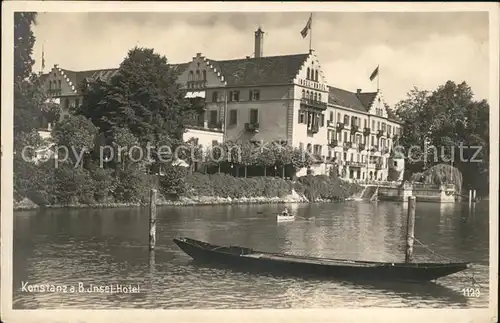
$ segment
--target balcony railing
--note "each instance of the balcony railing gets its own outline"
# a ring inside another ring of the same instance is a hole
[[[317,123],[313,124],[314,125],[308,127],[308,132],[315,134],[319,132],[319,125],[320,124]]]
[[[362,143],[360,143],[358,147],[358,150],[361,151],[365,150],[366,148],[366,144]]]
[[[372,130],[368,127],[365,127],[363,131],[363,135],[366,136],[370,135],[371,131]]]
[[[386,147],[384,147],[384,149],[383,147],[381,151],[382,153],[383,154],[388,154],[390,152],[390,148]]]
[[[349,130],[351,130],[351,134],[355,134],[359,129],[360,128],[356,125],[351,125],[351,129]]]
[[[379,147],[377,146],[372,146],[370,150],[372,152],[378,152],[379,151]]]
[[[352,148],[352,142],[345,142],[343,146],[345,150]]]
[[[380,129],[379,131],[378,129],[377,136],[378,137],[384,136],[385,131]]]
[[[379,162],[380,163],[376,163],[375,168],[377,170],[381,170],[383,168],[383,164]]]
[[[326,110],[327,106],[327,103],[316,100],[304,98],[301,99],[301,104],[306,106],[309,107],[321,110]]]
[[[245,123],[245,129],[246,131],[259,132],[259,123]]]
[[[338,146],[338,140],[334,139],[335,140],[330,140],[329,145],[328,143],[329,147],[334,148]]]
[[[208,128],[213,129],[222,129],[222,122],[209,122],[208,124]]]
[[[361,162],[353,161],[346,161],[346,165],[350,166],[351,167],[358,167],[360,168],[365,166],[365,164]]]
[[[51,89],[47,90],[47,95],[50,96],[61,96],[61,89]]]
[[[337,122],[337,130],[340,131],[344,129],[344,123],[340,122]]]
[[[327,127],[329,127],[334,128],[335,126],[335,122],[332,120],[328,120],[327,123]]]
[[[206,87],[207,81],[205,80],[199,80],[195,81],[187,81],[187,88],[190,89],[201,89]]]

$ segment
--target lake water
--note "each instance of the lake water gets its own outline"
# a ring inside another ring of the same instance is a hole
[[[314,256],[395,262],[404,260],[406,208],[403,203],[383,202],[372,203],[358,202],[309,205],[288,205],[289,209],[303,217],[315,217],[314,221],[297,220],[289,223],[277,223],[275,215],[283,209],[282,205],[204,206],[174,207],[158,208],[157,243],[153,261],[148,252],[148,209],[58,210],[19,212],[14,213],[14,288],[13,303],[15,309],[58,308],[89,309],[132,308],[332,308],[385,307],[488,307],[489,237],[488,202],[478,204],[471,214],[466,204],[446,205],[427,203],[417,203],[415,237],[433,250],[434,254],[422,247],[415,246],[415,260],[446,261],[439,254],[453,259],[473,262],[473,269],[441,279],[435,284],[389,284],[363,285],[333,280],[289,278],[243,273],[197,265],[171,242],[176,236],[186,236],[219,244],[234,244],[266,251]],[[69,288],[80,283],[84,286],[117,284],[138,286],[139,293],[70,293]],[[67,292],[35,292],[23,291],[22,284],[50,284],[68,287]],[[480,295],[465,297],[463,288],[473,288],[480,291]]]

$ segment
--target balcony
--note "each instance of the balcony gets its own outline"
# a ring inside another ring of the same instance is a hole
[[[360,143],[358,147],[359,152],[360,151],[364,151],[366,148],[366,144],[362,143]]]
[[[303,105],[310,108],[321,110],[326,110],[327,106],[327,103],[311,99],[303,98],[301,100],[301,105]]]
[[[371,132],[371,129],[369,127],[365,127],[363,131],[363,135],[365,136],[369,136]]]
[[[211,129],[215,129],[222,130],[222,122],[209,122],[208,124],[208,128]]]
[[[345,142],[343,146],[344,148],[344,150],[348,150],[348,149],[352,148],[352,142]]]
[[[47,95],[51,97],[56,97],[61,96],[61,89],[50,89],[48,90],[47,91]]]
[[[385,131],[380,129],[379,131],[378,129],[377,136],[378,137],[382,137],[383,135],[384,137]]]
[[[259,132],[259,123],[245,123],[245,131],[254,132]]]
[[[312,124],[314,125],[308,127],[308,129],[307,129],[309,133],[315,134],[319,132],[319,125],[317,122],[316,124]]]
[[[375,164],[375,168],[376,170],[380,170],[383,169],[383,163],[378,162],[378,163]]]
[[[356,125],[351,125],[351,129],[350,130],[351,134],[355,134],[357,131],[358,133],[359,127]]]
[[[350,161],[346,161],[346,165],[347,165],[354,168],[361,168],[365,166],[362,162]]]
[[[384,154],[388,154],[390,153],[390,149],[388,147],[384,147],[383,149],[382,147],[381,153]]]
[[[394,134],[392,138],[394,142],[397,142],[399,139],[400,138],[399,135],[395,134]]]
[[[329,147],[334,148],[338,146],[338,140],[334,139],[335,140],[331,140],[328,145]]]
[[[335,126],[335,122],[332,120],[328,120],[327,123],[327,127],[334,128]]]
[[[370,150],[372,152],[378,152],[379,151],[379,147],[377,146],[372,146]]]
[[[207,81],[205,80],[199,80],[197,81],[187,81],[187,83],[186,84],[188,89],[201,89],[206,88]]]
[[[344,123],[340,122],[337,122],[337,130],[340,131],[344,129]]]

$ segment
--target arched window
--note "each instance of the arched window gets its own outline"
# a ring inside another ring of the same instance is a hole
[[[309,91],[306,91],[306,99],[309,99],[310,98],[309,93]]]
[[[200,72],[198,69],[196,72],[195,79],[196,81],[200,80]]]
[[[307,97],[305,95],[305,91],[303,88],[302,93],[302,98],[303,98]]]
[[[61,80],[59,80],[58,83],[58,88],[61,89]]]
[[[319,79],[318,74],[318,70],[315,70],[315,81],[317,82]]]
[[[316,91],[314,94],[314,101],[317,101],[318,97]]]
[[[322,102],[321,101],[321,93],[319,93],[318,96],[318,101]],[[331,119],[333,120],[333,116]]]
[[[188,81],[193,81],[194,75],[193,71],[189,71],[188,77]]]
[[[206,69],[205,71],[204,69],[202,73],[203,75],[203,80],[206,81],[207,77]]]
[[[305,78],[310,79],[310,77],[311,71],[309,67],[307,69],[307,77]]]
[[[52,88],[52,81],[49,81],[49,90],[53,89]]]

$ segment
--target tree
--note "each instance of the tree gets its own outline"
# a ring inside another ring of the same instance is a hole
[[[465,187],[472,186],[485,195],[488,190],[488,176],[489,162],[488,158],[489,146],[489,105],[485,100],[479,101],[474,101],[472,89],[464,82],[459,84],[449,81],[432,92],[422,91],[415,89],[408,94],[408,98],[396,104],[396,113],[404,121],[402,137],[399,142],[408,151],[411,146],[418,146],[423,154],[417,159],[415,155],[411,156],[414,160],[407,158],[406,164],[405,179],[409,179],[413,173],[422,172],[435,165],[443,163],[450,164],[453,160],[453,164],[463,175],[463,183]],[[474,158],[479,161],[471,160],[477,149],[468,146],[481,147],[479,154]]]
[[[44,97],[38,83],[38,77],[32,73],[32,68],[35,61],[32,58],[33,47],[35,40],[31,27],[36,21],[36,13],[28,12],[16,12],[14,15],[14,137],[21,132],[29,132],[34,129],[38,128],[41,115],[41,107],[44,101]]]
[[[76,116],[70,115],[66,119],[56,125],[52,132],[52,137],[59,147],[65,147],[69,158],[74,164],[75,168],[77,166],[83,167],[83,162],[88,159],[90,153],[94,150],[94,146],[98,130],[90,120],[80,115]]]
[[[76,112],[89,118],[104,132],[108,131],[114,127],[121,127],[126,126],[141,144],[152,143],[168,139],[181,141],[187,121],[191,119],[192,114],[198,112],[199,106],[185,99],[185,92],[176,81],[178,76],[168,63],[166,57],[158,54],[151,49],[136,48],[129,51],[128,55],[121,64],[116,74],[107,82],[97,81],[86,84],[82,87],[84,97],[82,105]]]

